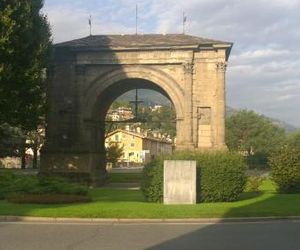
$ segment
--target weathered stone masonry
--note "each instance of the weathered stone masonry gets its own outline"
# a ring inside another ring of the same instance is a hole
[[[177,149],[189,149],[196,150],[211,149],[216,150],[225,148],[225,75],[226,65],[232,45],[231,43],[218,41],[185,35],[114,35],[110,36],[92,36],[55,45],[55,53],[53,62],[48,73],[48,92],[49,108],[47,120],[46,142],[42,154],[41,171],[85,172],[97,177],[105,172],[103,159],[104,149],[104,121],[106,113],[111,103],[120,95],[129,90],[136,88],[148,88],[156,90],[168,97],[175,106],[177,118]]]

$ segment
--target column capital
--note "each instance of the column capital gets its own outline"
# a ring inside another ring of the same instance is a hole
[[[193,63],[185,63],[183,64],[184,68],[184,73],[188,74],[192,74],[193,73],[193,69],[194,65]]]
[[[225,73],[226,71],[227,66],[227,62],[217,62],[216,65],[216,69],[217,71]]]

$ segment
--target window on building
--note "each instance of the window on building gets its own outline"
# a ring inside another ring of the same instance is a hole
[[[131,143],[131,147],[134,147],[135,145],[135,143]]]
[[[115,136],[115,141],[119,141],[119,135],[117,133]]]

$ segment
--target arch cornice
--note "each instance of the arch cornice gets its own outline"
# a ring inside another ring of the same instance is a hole
[[[89,117],[92,117],[92,111],[97,102],[98,97],[109,87],[118,82],[124,80],[132,78],[137,78],[147,80],[153,83],[163,89],[167,93],[174,105],[176,110],[177,119],[181,119],[183,116],[183,106],[182,106],[184,95],[184,91],[176,80],[171,76],[163,71],[150,66],[129,65],[127,66],[122,66],[100,75],[94,80],[88,84],[88,87],[85,93],[85,103],[84,107],[86,112],[83,114],[89,114]]]

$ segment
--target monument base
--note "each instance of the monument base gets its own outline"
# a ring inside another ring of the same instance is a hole
[[[164,162],[164,204],[196,204],[196,161],[169,160],[165,161]]]
[[[40,174],[42,176],[58,176],[63,177],[75,182],[86,183],[93,186],[102,186],[106,184],[108,179],[108,175],[105,166],[105,160],[101,154],[97,153],[85,153],[87,152],[72,153],[68,152],[68,153],[47,152],[43,151],[41,155]]]

